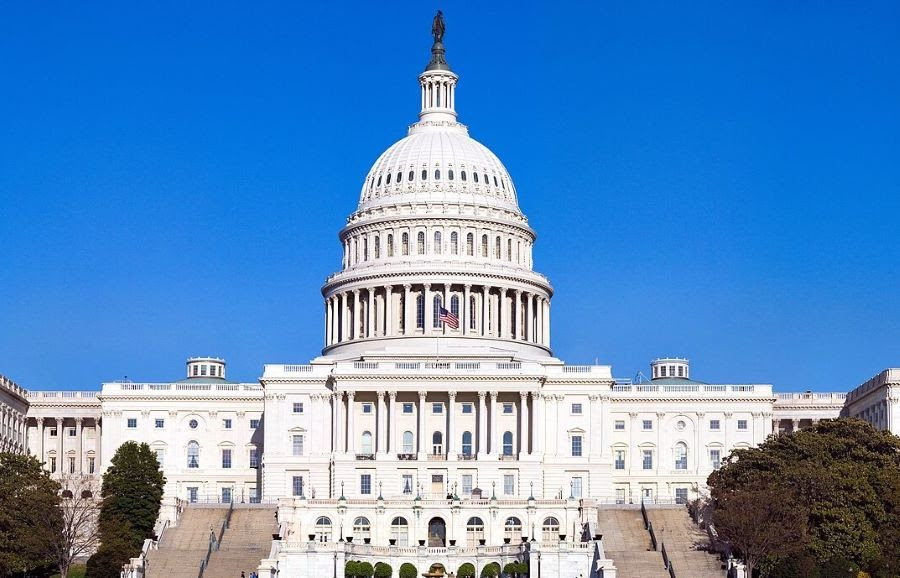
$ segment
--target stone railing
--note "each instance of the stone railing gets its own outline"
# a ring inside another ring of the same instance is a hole
[[[702,396],[706,395],[727,393],[732,394],[751,394],[755,396],[772,396],[771,385],[655,385],[650,382],[645,382],[641,384],[617,384],[612,386],[611,391],[618,393],[657,394],[683,394],[690,395],[697,394]]]
[[[148,383],[115,382],[102,384],[104,393],[117,392],[127,393],[134,392],[187,392],[196,393],[200,392],[219,393],[225,392],[262,394],[263,386],[255,384],[245,384],[223,383],[216,384],[200,383]]]

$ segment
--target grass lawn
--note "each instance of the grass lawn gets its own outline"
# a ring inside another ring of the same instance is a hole
[[[86,566],[81,564],[75,564],[70,567],[68,578],[84,578],[86,569]],[[59,578],[61,574],[55,574],[50,577],[53,578]]]

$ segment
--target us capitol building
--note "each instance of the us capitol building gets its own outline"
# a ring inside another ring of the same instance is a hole
[[[189,358],[184,379],[168,383],[104,382],[101,392],[29,391],[2,379],[2,448],[37,455],[54,475],[101,475],[119,445],[128,440],[148,443],[160,459],[167,481],[162,516],[176,523],[178,512],[191,502],[258,502],[276,504],[281,537],[267,562],[284,576],[331,575],[337,545],[356,548],[353,559],[442,563],[454,569],[467,560],[482,565],[529,548],[541,550],[540,569],[546,578],[589,574],[597,553],[593,543],[598,509],[637,502],[685,502],[703,494],[706,478],[734,448],[756,446],[770,436],[842,414],[862,417],[882,428],[900,433],[900,369],[888,369],[848,394],[774,393],[771,384],[706,383],[695,379],[688,359],[664,358],[651,361],[648,381],[616,380],[609,365],[569,365],[554,356],[551,346],[552,284],[532,263],[535,234],[518,204],[517,190],[503,163],[456,119],[457,75],[445,60],[442,25],[436,32],[430,61],[418,78],[421,89],[419,120],[377,159],[362,184],[358,204],[341,231],[342,267],[324,283],[324,350],[309,363],[266,365],[258,383],[229,382],[224,359]]]

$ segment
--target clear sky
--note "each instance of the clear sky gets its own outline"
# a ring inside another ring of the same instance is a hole
[[[436,7],[445,10],[447,58],[460,77],[457,109],[473,135],[499,155],[516,181],[521,205],[538,234],[534,265],[555,284],[552,337],[555,354],[569,362],[612,364],[615,376],[630,377],[660,354],[690,357],[694,377],[705,381],[773,383],[778,390],[848,390],[900,358],[900,2],[441,2],[416,2],[120,2],[6,3],[0,10],[0,370],[27,388],[88,389],[112,379],[168,380],[181,378],[188,355],[225,356],[231,379],[256,380],[264,363],[304,362],[318,355],[323,339],[322,281],[341,265],[337,232],[354,209],[369,165],[416,120],[419,102],[417,76],[429,58],[431,18]]]

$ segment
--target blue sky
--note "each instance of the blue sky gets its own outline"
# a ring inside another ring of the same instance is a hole
[[[428,60],[430,21],[436,7],[446,12],[448,60],[461,77],[457,105],[462,122],[503,160],[517,185],[522,206],[539,235],[534,264],[554,283],[552,346],[566,361],[612,363],[615,376],[631,376],[660,354],[691,357],[694,377],[708,381],[773,383],[778,390],[846,390],[900,359],[900,4],[893,2],[498,3],[406,2],[17,3],[0,8],[0,108],[5,116],[0,129],[0,372],[29,388],[86,389],[110,379],[165,380],[180,378],[189,354],[227,357],[231,379],[255,380],[265,363],[303,362],[317,355],[322,343],[321,282],[341,264],[337,232],[354,208],[369,165],[415,121],[419,101],[416,77]]]

